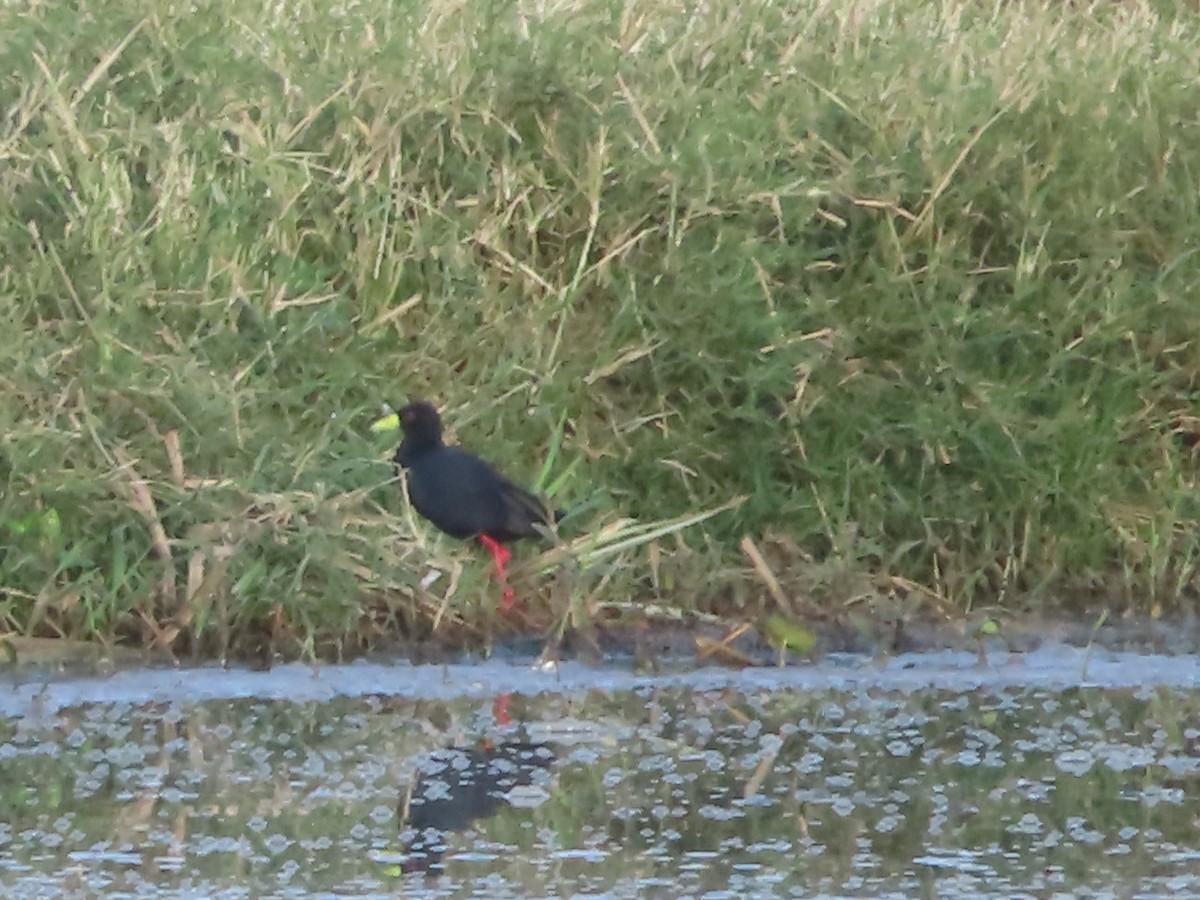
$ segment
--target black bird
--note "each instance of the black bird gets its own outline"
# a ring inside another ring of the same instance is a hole
[[[446,446],[443,441],[441,416],[431,403],[415,400],[402,408],[398,414],[404,436],[395,456],[396,466],[406,470],[409,499],[416,511],[440,530],[457,539],[478,538],[492,554],[497,576],[504,588],[504,609],[512,608],[513,594],[507,583],[505,566],[512,553],[503,544],[520,538],[540,536],[536,526],[547,526],[561,519],[565,513],[553,509],[537,496],[514,484],[483,459],[458,446]]]

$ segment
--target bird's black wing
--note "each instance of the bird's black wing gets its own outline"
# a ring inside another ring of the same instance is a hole
[[[486,534],[501,542],[539,535],[534,524],[547,524],[553,520],[553,511],[536,495],[517,486],[487,462],[460,447],[448,447],[420,458],[411,466],[408,479],[409,497],[417,511],[441,530],[460,539]]]
[[[535,537],[540,535],[534,525],[547,526],[558,518],[548,504],[540,497],[516,485],[497,473],[503,483],[501,489],[503,494],[506,513],[505,535],[496,535],[501,540],[523,537]]]

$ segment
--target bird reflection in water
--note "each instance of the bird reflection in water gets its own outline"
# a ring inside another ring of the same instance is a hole
[[[403,866],[404,872],[441,872],[451,833],[466,831],[474,822],[497,815],[505,809],[530,805],[529,798],[538,803],[545,795],[545,786],[550,780],[549,769],[557,757],[547,744],[523,740],[506,741],[499,743],[485,740],[470,746],[454,746],[433,751],[419,761],[415,780],[409,792],[400,799],[399,817],[402,834],[407,844],[407,859]],[[503,713],[506,697],[497,702],[497,710]]]

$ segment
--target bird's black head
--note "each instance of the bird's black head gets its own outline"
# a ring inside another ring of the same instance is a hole
[[[443,446],[441,418],[435,407],[430,403],[423,401],[414,401],[400,409],[398,414],[404,437],[396,456],[397,463],[405,468],[423,454]]]

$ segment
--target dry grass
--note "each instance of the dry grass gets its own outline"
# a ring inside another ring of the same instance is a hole
[[[384,403],[419,395],[439,401],[458,434],[526,482],[541,478],[574,511],[570,546],[529,560],[521,583],[534,615],[589,617],[601,603],[634,599],[752,619],[785,606],[838,611],[866,584],[953,612],[980,602],[1054,604],[1080,596],[1154,611],[1193,601],[1197,559],[1195,474],[1200,133],[1193,88],[1200,29],[1188,6],[785,2],[693,5],[606,0],[537,4],[289,4],[285,12],[242,3],[192,6],[82,2],[69,10],[45,3],[0,11],[0,196],[0,358],[0,535],[0,631],[132,640],[205,653],[354,651],[395,633],[466,640],[502,629],[482,560],[415,523],[391,481],[390,438],[369,432]]]

